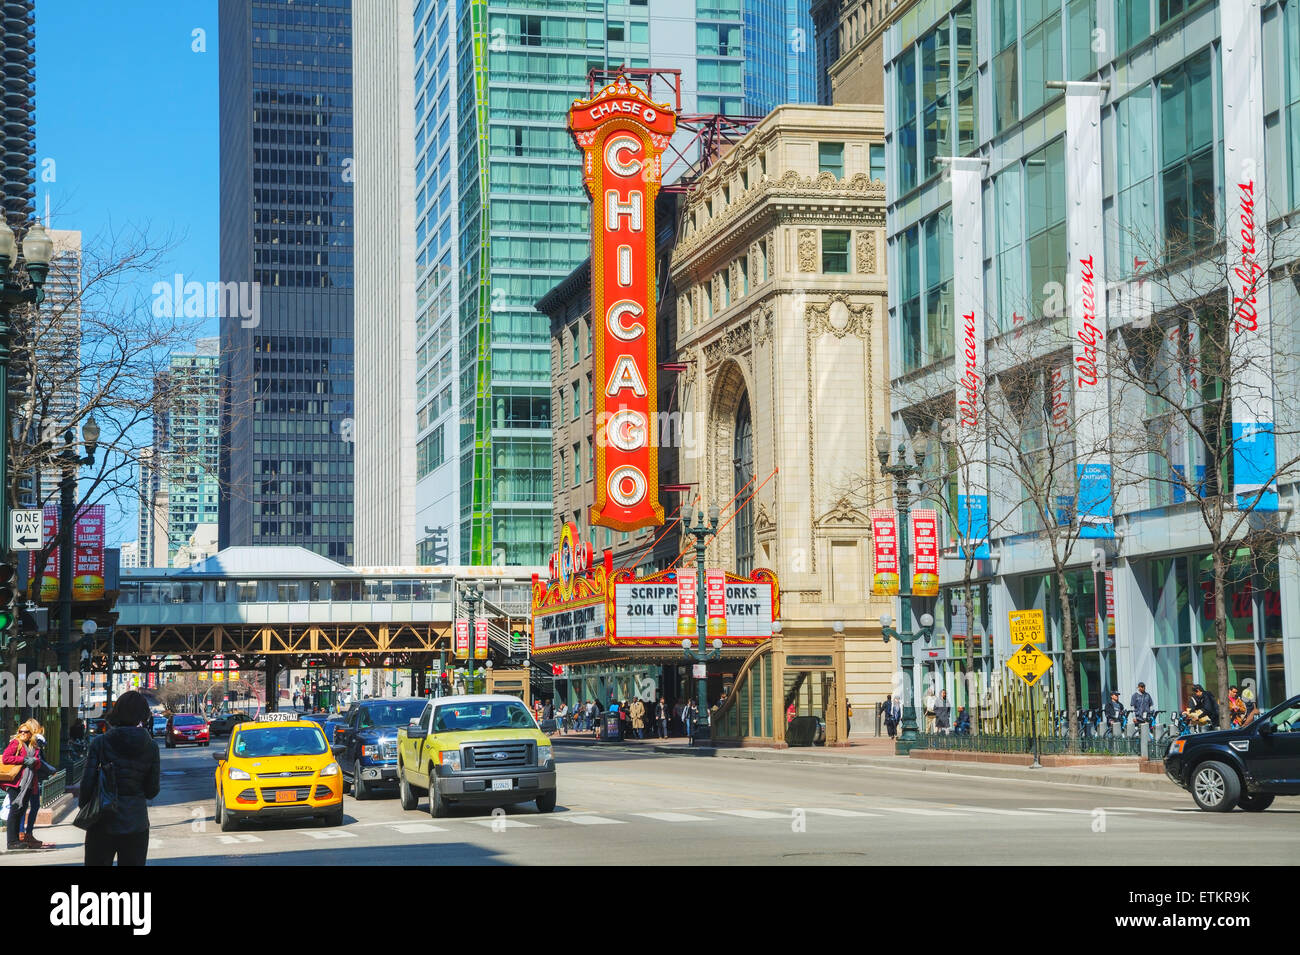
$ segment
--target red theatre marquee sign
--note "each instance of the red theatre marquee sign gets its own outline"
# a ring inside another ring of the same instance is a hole
[[[658,499],[658,461],[651,431],[656,418],[655,243],[654,202],[661,180],[661,156],[676,128],[676,117],[671,107],[651,101],[647,95],[621,77],[589,100],[575,102],[570,111],[570,129],[584,154],[584,180],[593,200],[592,313],[600,324],[594,344],[596,474],[591,523],[625,531],[664,524],[664,513]]]

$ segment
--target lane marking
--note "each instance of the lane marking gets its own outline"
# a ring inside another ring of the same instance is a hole
[[[390,824],[392,829],[400,833],[411,834],[439,832],[446,832],[448,830],[430,823],[406,823],[404,824]]]
[[[1052,807],[1023,807],[1028,811],[1035,813],[1059,813],[1072,814],[1093,815],[1096,810],[1090,809],[1079,809]],[[1102,810],[1112,815],[1122,816],[1127,814],[1121,812],[1116,812],[1109,810]]]
[[[220,844],[228,845],[264,842],[264,840],[260,837],[249,834],[240,834],[238,835],[218,835],[217,840]]]
[[[624,824],[623,820],[613,819],[594,815],[576,814],[568,813],[554,817],[572,823],[583,825]]]
[[[756,819],[788,819],[792,818],[789,812],[773,812],[765,810],[751,809],[716,809],[708,811],[745,818]]]
[[[639,812],[632,815],[644,817],[660,821],[672,823],[702,821],[708,821],[705,817],[689,815],[690,814],[675,812]]]
[[[536,826],[530,823],[526,823],[510,817],[495,817],[497,818],[471,820],[476,824],[488,828],[496,827],[499,828],[532,828]]]
[[[881,814],[855,810],[851,810],[834,808],[808,808],[803,811],[810,813],[836,817],[877,817]]]
[[[884,811],[931,817],[941,816],[958,817],[964,813],[948,811],[905,807],[873,807]]]
[[[1033,817],[1035,813],[1025,810],[1009,810],[986,807],[964,806],[954,806],[952,808],[965,812],[970,812],[994,814],[999,815],[1025,817]]]
[[[333,839],[358,838],[355,834],[340,830],[324,831],[296,830],[301,834],[309,836],[314,839],[321,840]]]

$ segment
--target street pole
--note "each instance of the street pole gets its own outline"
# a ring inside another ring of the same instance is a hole
[[[720,658],[722,641],[716,639],[712,650],[708,650],[707,637],[706,572],[705,568],[707,540],[716,535],[720,517],[719,508],[715,505],[710,507],[707,524],[703,509],[698,511],[696,522],[685,528],[695,539],[697,586],[695,610],[697,623],[697,647],[691,648],[689,637],[683,638],[682,646],[687,659],[693,663],[707,665],[708,661]],[[707,733],[702,728],[709,716],[707,700],[707,669],[706,676],[697,680],[697,702],[698,712],[695,722],[694,739],[710,739],[712,734],[711,720]]]

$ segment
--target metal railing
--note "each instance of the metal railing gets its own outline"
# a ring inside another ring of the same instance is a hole
[[[946,751],[957,751],[1014,754],[1031,754],[1034,750],[1034,737],[1028,734],[918,734],[919,748]],[[1039,751],[1041,755],[1084,755],[1139,756],[1141,743],[1137,736],[1111,735],[1085,735],[1077,738],[1040,735],[1038,739]],[[1151,756],[1158,757],[1164,755],[1153,742],[1149,744]]]
[[[79,782],[85,762],[84,758],[71,762],[66,768],[58,770],[45,780],[40,783],[39,796],[39,803],[42,808],[50,806],[62,796],[69,786],[74,785]]]

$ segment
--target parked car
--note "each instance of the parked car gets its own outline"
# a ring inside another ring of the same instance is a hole
[[[1175,783],[1190,792],[1196,805],[1204,811],[1227,812],[1238,806],[1247,811],[1257,812],[1268,809],[1277,794],[1290,795],[1300,794],[1300,696],[1295,696],[1257,717],[1244,726],[1227,730],[1185,734],[1172,741],[1165,758],[1165,774]]]
[[[380,699],[364,700],[351,708],[335,750],[346,782],[350,783],[355,799],[364,799],[381,789],[395,794],[397,786],[397,730],[419,718],[428,702],[423,698]]]
[[[233,728],[240,723],[255,719],[254,715],[243,712],[226,712],[213,718],[209,723],[210,734],[215,737],[229,735]]]
[[[206,747],[210,745],[209,725],[204,718],[195,714],[173,714],[167,722],[165,733],[165,748],[173,748],[177,745],[184,743],[191,743]]]

